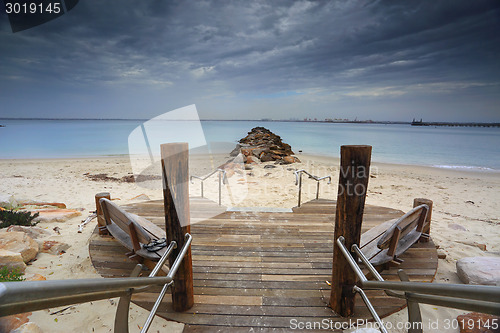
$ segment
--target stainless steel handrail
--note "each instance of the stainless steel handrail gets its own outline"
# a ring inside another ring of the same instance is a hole
[[[340,236],[337,240],[336,242],[339,248],[353,270],[359,279],[363,282],[368,281],[366,277],[363,273],[361,269],[354,260],[349,252],[345,246],[345,240],[343,236]]]
[[[164,287],[155,305],[146,322],[149,327],[158,307],[168,288],[173,283],[173,279],[193,239],[190,234],[185,234],[186,239],[167,276],[155,277],[177,244],[172,241],[165,253],[153,269],[149,277],[138,277],[103,279],[83,279],[13,282],[0,282],[0,317],[19,313],[36,311],[51,307],[68,305],[117,297],[126,297],[130,302],[130,295],[144,291],[155,285],[163,285]],[[128,303],[119,304],[115,324],[115,332],[121,332],[128,331]],[[132,274],[136,276],[140,273],[141,265],[137,265]],[[126,313],[126,324],[121,316]],[[147,332],[147,329],[140,332]]]
[[[384,280],[377,270],[371,264],[368,259],[356,244],[353,244],[351,248],[358,256],[365,265],[378,281],[384,281]]]
[[[351,250],[357,254],[359,259],[365,264],[365,266],[375,278],[379,281],[384,281],[384,280],[377,270],[371,264],[368,259],[356,244],[352,244]],[[396,297],[404,299],[406,299],[405,295],[388,290],[384,290],[385,293],[389,296]],[[346,255],[345,253],[344,256]]]
[[[379,281],[369,281],[363,273],[355,260],[345,246],[345,240],[341,235],[336,241],[337,246],[341,251],[358,278],[360,286],[367,289],[372,289],[385,290],[388,295],[403,298],[416,304],[421,303],[473,311],[478,311],[496,315],[500,314],[500,287],[496,286],[472,285],[428,283],[410,282],[405,281],[401,282],[385,281],[382,277],[371,264],[356,244],[352,245],[352,250],[357,254],[366,267],[375,277]],[[419,321],[412,317],[413,311],[409,311],[409,319],[411,323]],[[394,290],[402,291],[406,294],[400,295],[391,291]],[[370,304],[368,299],[363,299],[370,310]],[[405,275],[403,269],[398,271],[399,276]],[[360,287],[355,287],[352,292],[359,292]],[[420,315],[419,310],[416,314]]]
[[[173,250],[177,248],[177,243],[176,241],[172,241],[165,252],[159,260],[151,272],[149,276],[150,277],[155,277],[158,273],[159,271],[165,263],[168,258],[172,252]]]
[[[363,281],[363,287],[370,289],[381,289],[396,290],[408,292],[426,293],[438,296],[455,297],[492,302],[500,302],[500,287],[493,286],[479,285],[446,284],[436,283],[408,282],[385,281]]]
[[[437,295],[464,298],[487,301],[500,301],[500,287],[495,286],[477,285],[448,284],[413,282],[401,282],[385,281],[367,259],[364,255],[360,257],[363,262],[372,274],[376,276],[379,281],[368,281],[361,270],[345,247],[344,243],[344,239],[341,235],[337,241],[337,244],[348,261],[351,267],[355,266],[357,269],[353,269],[364,287],[371,289],[381,289],[396,290],[410,292],[431,293]],[[358,253],[362,253],[357,245],[353,245],[353,249]]]
[[[357,286],[353,286],[353,292],[355,292],[359,293],[361,297],[372,316],[379,326],[380,330],[384,333],[388,333],[382,322],[375,309],[369,300],[367,296],[363,290]]]
[[[117,332],[121,332],[128,333],[129,327],[129,320],[128,322],[130,303],[133,289],[129,289],[129,291],[126,296],[120,297],[117,308],[115,316],[114,331]],[[137,264],[133,270],[130,276],[133,277],[138,277],[143,269],[143,265]]]
[[[226,170],[218,168],[207,175],[203,177],[199,176],[190,176],[190,180],[192,184],[194,184],[193,179],[199,179],[201,182],[201,196],[203,199],[204,195],[204,181],[210,177],[214,174],[218,172],[218,176],[219,196],[219,207],[221,204],[221,196],[222,184],[227,184],[227,177]]]
[[[300,207],[301,201],[302,178],[302,173],[304,173],[308,175],[308,176],[316,181],[317,181],[317,185],[316,200],[318,200],[319,196],[319,181],[323,180],[324,179],[328,179],[328,183],[326,184],[331,184],[331,176],[327,176],[321,177],[310,174],[310,173],[303,169],[294,172],[296,177],[295,185],[299,185],[298,192],[298,207]]]
[[[149,328],[166,293],[168,289],[173,283],[172,281],[164,285],[144,325],[140,333],[146,333]],[[192,236],[189,234],[185,234],[185,243],[179,254],[175,260],[167,276],[174,277],[192,241]],[[152,273],[153,273],[156,269],[159,266],[158,263]]]
[[[38,301],[50,300],[54,300],[65,297],[73,297],[78,300],[80,296],[87,296],[94,293],[107,292],[114,292],[118,293],[126,291],[130,288],[142,287],[152,285],[162,285],[171,281],[171,277],[163,277],[141,278],[91,279],[63,280],[31,281],[21,282],[4,282],[0,284],[0,298],[3,302],[0,306],[0,316],[14,313],[7,310],[16,304],[27,306],[22,309],[24,312],[37,311],[28,305]]]

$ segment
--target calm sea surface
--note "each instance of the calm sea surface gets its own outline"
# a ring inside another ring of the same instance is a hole
[[[227,121],[201,121],[202,132],[193,129],[193,122],[171,122],[167,125],[148,126],[141,128],[142,121],[136,120],[0,120],[5,127],[0,128],[0,158],[49,158],[82,157],[125,154],[129,154],[129,136],[136,128],[135,135],[146,133],[147,141],[154,148],[159,143],[171,141],[199,141],[200,137],[208,142],[236,142],[255,126],[264,126],[282,137],[283,141],[290,144],[296,153],[300,150],[306,153],[334,156],[338,157],[340,146],[348,144],[368,144],[373,146],[372,161],[384,162],[482,170],[500,170],[500,128],[448,127],[413,127],[409,125],[344,124],[291,122]]]

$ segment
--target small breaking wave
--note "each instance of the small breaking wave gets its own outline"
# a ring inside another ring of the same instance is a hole
[[[457,165],[433,165],[433,167],[447,169],[463,170],[480,171],[499,171],[491,168],[475,166]]]

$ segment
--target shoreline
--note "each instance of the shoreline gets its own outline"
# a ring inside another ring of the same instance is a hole
[[[407,164],[401,163],[383,162],[372,160],[371,162],[371,166],[388,167],[392,167],[401,169],[406,168],[417,168],[423,171],[427,170],[432,172],[433,171],[440,171],[453,173],[460,174],[464,174],[473,175],[471,174],[483,175],[500,176],[500,170],[488,168],[487,170],[480,167],[463,168],[461,167],[442,167],[431,165]],[[325,162],[330,161],[335,161],[337,167],[340,162],[340,157],[335,157],[327,155],[306,153],[300,153],[294,155],[298,157],[304,156],[308,158],[317,159]]]
[[[412,208],[414,198],[423,197],[433,200],[434,206],[432,214],[431,237],[442,253],[446,254],[446,259],[440,259],[435,281],[446,283],[460,283],[455,266],[458,259],[473,256],[500,256],[500,221],[497,204],[500,200],[500,173],[493,173],[444,169],[429,167],[372,162],[366,204],[382,206],[407,211]],[[107,191],[119,206],[134,202],[134,197],[143,194],[153,200],[163,199],[162,182],[154,179],[151,184],[105,180],[92,180],[86,174],[104,174],[119,179],[132,173],[132,167],[128,155],[107,157],[47,159],[20,159],[0,160],[0,194],[41,201],[65,203],[69,209],[81,209],[82,215],[63,222],[41,222],[37,225],[51,232],[49,239],[72,244],[65,254],[57,255],[40,253],[35,261],[25,270],[27,274],[38,273],[49,279],[99,278],[89,258],[88,243],[95,225],[95,219],[81,233],[77,233],[78,226],[90,211],[95,210],[94,194]],[[275,165],[271,162],[250,165],[251,170],[246,170],[229,178],[233,197],[241,191],[237,207],[269,207],[290,208],[296,206],[298,189],[295,183],[294,170],[304,169],[318,176],[330,175],[332,179],[330,186],[325,181],[320,183],[320,198],[336,200],[340,158],[301,153],[296,155],[303,162],[285,165]],[[116,303],[114,299],[77,305],[56,316],[50,314],[58,309],[35,311],[30,318],[46,332],[88,331],[107,332],[112,328]],[[465,311],[422,305],[422,315],[425,320],[436,321],[445,318],[453,319]],[[193,173],[206,174],[206,170],[218,165],[215,161],[211,164],[202,158],[190,158],[190,168]],[[316,183],[303,176],[302,203],[314,199],[316,191]],[[205,181],[205,197],[216,201],[218,197],[218,182],[215,176]],[[165,331],[166,326],[177,332],[181,332],[184,325],[155,318],[153,330]],[[134,305],[130,321],[132,325],[142,325],[147,316],[146,311]],[[406,321],[406,309],[383,319],[384,321],[399,322]],[[190,195],[199,196],[200,184],[196,181],[190,187]],[[223,204],[227,204],[229,199],[228,192],[223,192]],[[216,156],[225,161],[229,153]],[[51,231],[56,227],[60,230],[60,235]],[[454,331],[438,330],[449,333]]]
[[[493,169],[488,167],[449,165],[435,165],[413,164],[400,163],[372,160],[371,165],[388,167],[405,168],[419,168],[431,170],[442,170],[446,172],[452,172],[468,174],[488,175],[495,176],[500,176],[500,169]],[[96,155],[89,156],[67,157],[48,157],[44,158],[40,157],[12,158],[4,158],[0,157],[0,163],[5,162],[10,162],[23,161],[27,162],[34,161],[63,161],[74,160],[83,161],[91,159],[118,159],[125,158],[129,160],[129,154],[122,154]],[[303,157],[317,159],[323,161],[334,161],[338,166],[340,158],[335,156],[316,153],[302,153],[304,152],[293,155],[299,157],[297,158]],[[217,153],[219,154],[211,154],[215,156],[227,155],[229,159],[229,153],[223,154]],[[159,159],[159,155],[154,157]]]

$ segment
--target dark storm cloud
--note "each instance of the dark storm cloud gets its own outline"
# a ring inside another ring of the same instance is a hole
[[[392,103],[394,98],[413,98],[413,103],[421,96],[433,101],[440,94],[468,94],[487,103],[486,112],[493,119],[499,90],[500,12],[497,1],[291,1],[229,2],[192,1],[82,1],[71,12],[45,25],[16,34],[11,33],[4,16],[0,26],[1,59],[0,70],[0,88],[9,93],[5,101],[14,108],[23,90],[39,97],[51,90],[60,92],[58,96],[72,103],[87,96],[91,102],[98,103],[100,99],[97,95],[106,93],[112,97],[146,93],[151,103],[160,103],[163,95],[183,106],[185,100],[196,99],[215,110],[214,101],[223,97],[235,107],[238,100],[292,96],[282,106],[274,105],[275,118],[288,118],[284,110],[291,104],[302,105],[315,102],[319,110],[333,106],[340,107],[372,98],[388,98],[383,102]],[[40,105],[52,105],[41,98]],[[109,111],[108,117],[117,117],[116,113]]]

